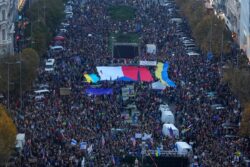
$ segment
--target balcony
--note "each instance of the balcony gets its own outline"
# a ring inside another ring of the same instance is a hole
[[[4,20],[0,20],[0,25],[3,25],[8,23],[6,19]]]
[[[0,46],[5,46],[11,44],[13,42],[10,40],[0,40]]]
[[[0,6],[6,5],[7,7],[7,0],[2,1],[4,0],[0,0]]]

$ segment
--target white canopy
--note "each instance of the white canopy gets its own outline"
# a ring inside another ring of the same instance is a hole
[[[175,148],[178,153],[179,154],[183,154],[181,155],[186,154],[192,154],[192,145],[191,147],[188,143],[181,141],[175,143]]]
[[[23,133],[18,133],[16,136],[16,148],[18,148],[22,149],[25,143],[25,134]]]
[[[162,110],[161,120],[163,123],[174,124],[175,123],[175,119],[173,113],[171,111],[167,110],[163,111]]]
[[[156,45],[154,44],[146,44],[147,53],[154,54],[156,54]]]
[[[179,130],[172,124],[166,124],[166,122],[163,126],[163,127],[162,131],[164,136],[170,137],[179,138]]]
[[[159,81],[152,83],[152,89],[157,90],[164,90],[166,87],[166,85],[164,85]]]

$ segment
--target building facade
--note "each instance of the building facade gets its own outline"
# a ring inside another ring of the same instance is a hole
[[[0,57],[5,56],[3,55],[13,54],[14,52],[14,40],[15,26],[14,22],[17,15],[17,0],[0,0]]]
[[[241,49],[243,49],[246,53],[250,61],[250,1],[248,0],[241,0],[241,4],[240,21],[240,34],[239,41]]]
[[[225,8],[226,9],[225,12],[225,20],[227,25],[231,31],[232,32],[237,34],[237,38],[238,40],[238,36],[240,32],[240,2],[237,0],[229,0],[231,1],[226,1]]]
[[[212,3],[217,14],[221,14],[219,15],[224,17],[222,18],[224,19],[227,26],[234,36],[234,37],[237,41],[241,49],[243,49],[247,55],[250,61],[250,34],[249,36],[250,30],[250,0],[211,0]]]

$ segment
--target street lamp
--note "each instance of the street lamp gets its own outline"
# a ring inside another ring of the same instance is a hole
[[[142,157],[142,165],[143,167],[143,162],[144,156],[146,153],[146,144],[147,143],[143,142],[141,144],[142,149],[141,153]]]
[[[8,98],[7,96],[8,100],[7,101],[8,111],[10,111],[10,74],[9,65],[16,64],[20,64],[18,63],[22,64],[21,63],[20,61],[15,61],[17,62],[6,62],[4,63],[8,65],[8,83],[7,81],[8,87],[8,96],[7,94]],[[21,79],[21,76],[20,77]]]
[[[20,93],[20,113],[22,113],[22,104],[23,106],[22,97],[22,65],[21,54],[19,54],[19,61],[20,65],[19,66],[19,71],[20,79],[19,77],[20,89],[19,87]]]
[[[220,62],[222,66],[223,56],[224,42],[224,27],[223,25],[222,31],[221,44],[221,49]]]

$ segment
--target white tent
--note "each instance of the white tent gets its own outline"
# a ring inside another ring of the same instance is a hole
[[[177,154],[183,155],[192,154],[192,146],[185,142],[179,141],[180,142],[176,142],[175,145],[175,150],[179,153]]]
[[[164,90],[166,87],[166,85],[164,85],[159,81],[152,83],[152,89],[157,90]]]
[[[168,110],[170,111],[170,109],[168,105],[169,104],[162,104],[159,106],[159,110],[162,112]]]
[[[175,123],[175,119],[173,113],[171,111],[167,110],[163,111],[162,112],[161,116],[161,120],[163,123],[174,124]]]
[[[172,124],[163,124],[163,127],[162,132],[164,136],[170,137],[179,138],[179,130]]]
[[[147,53],[154,54],[156,54],[156,45],[154,44],[146,44]]]
[[[23,133],[18,133],[16,136],[16,148],[21,149],[22,150],[25,143],[25,134]]]

